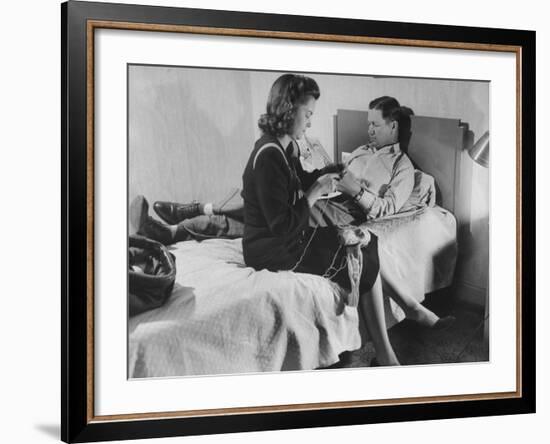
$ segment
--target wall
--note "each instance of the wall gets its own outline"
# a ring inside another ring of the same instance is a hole
[[[129,199],[143,193],[150,201],[163,200],[186,202],[195,199],[203,201],[221,198],[231,186],[240,186],[242,173],[254,136],[250,121],[251,105],[249,72],[245,71],[215,70],[135,66],[130,68],[129,113]]]

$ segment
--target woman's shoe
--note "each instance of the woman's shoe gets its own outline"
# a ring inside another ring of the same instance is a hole
[[[338,358],[339,360],[335,363],[327,367],[320,368],[323,369],[337,369],[349,367],[351,363],[351,353],[350,351],[346,351],[339,354]]]
[[[431,330],[442,331],[447,329],[453,325],[456,320],[455,316],[450,315],[446,316],[445,316],[438,319],[435,324],[431,326]]]
[[[348,367],[350,364],[351,366],[352,358],[352,353],[349,351],[345,351],[340,354],[339,355],[339,361],[342,367]]]

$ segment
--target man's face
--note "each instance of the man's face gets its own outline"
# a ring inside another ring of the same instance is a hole
[[[397,129],[398,125],[396,121],[387,121],[383,118],[380,110],[374,109],[369,109],[368,113],[369,135],[371,143],[377,148],[380,148],[384,146],[393,144],[397,142]]]

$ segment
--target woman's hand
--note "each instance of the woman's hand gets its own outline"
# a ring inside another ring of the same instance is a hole
[[[328,194],[336,190],[337,179],[339,178],[339,174],[335,173],[329,173],[321,176],[313,183],[306,193],[306,197],[308,200],[309,206],[312,207],[315,202],[323,195]]]
[[[348,195],[348,196],[352,197],[356,195],[360,192],[362,187],[359,182],[351,171],[347,170],[342,177],[337,183],[336,190]]]
[[[331,163],[333,164],[329,164],[321,169],[320,172],[321,175],[327,174],[334,173],[338,174],[340,176],[344,174],[345,170],[345,165],[342,163]]]

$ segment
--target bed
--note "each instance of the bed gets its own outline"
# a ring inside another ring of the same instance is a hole
[[[326,367],[337,362],[339,353],[358,349],[368,338],[360,325],[357,309],[345,305],[347,294],[335,284],[319,276],[287,271],[278,272],[256,271],[244,265],[241,239],[211,239],[200,242],[186,241],[170,247],[177,264],[176,282],[172,295],[164,306],[130,318],[128,325],[128,378],[168,377],[312,369]],[[462,148],[459,136],[449,143],[448,126],[458,133],[463,130],[459,121],[448,122],[452,119],[415,118],[409,153],[422,152],[413,159],[425,165],[423,170],[432,173],[439,186],[439,205],[410,208],[401,214],[367,223],[368,228],[378,235],[381,272],[385,301],[386,320],[389,328],[404,318],[404,314],[391,298],[392,292],[407,292],[420,302],[432,291],[449,286],[452,282],[457,254],[456,234],[457,225],[453,210],[457,167],[445,165],[444,172],[439,166],[442,161],[455,163]],[[338,112],[334,134],[341,136],[345,127],[352,134],[346,116],[360,123],[360,111]],[[340,140],[337,145],[341,151],[347,151],[345,142]],[[426,147],[438,150],[434,155],[426,152]],[[415,142],[415,138],[425,147],[422,151]]]

